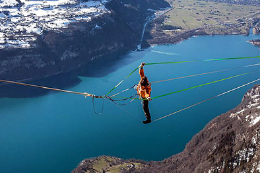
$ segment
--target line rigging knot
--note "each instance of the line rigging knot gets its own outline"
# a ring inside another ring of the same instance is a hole
[[[111,100],[113,99],[109,96],[105,95],[102,97],[109,100]]]
[[[94,96],[92,94],[86,93],[84,91],[83,95],[84,93],[85,98]]]
[[[97,96],[92,94],[86,93],[84,93],[85,98],[89,97],[98,98],[104,98],[101,96]]]
[[[97,98],[104,98],[101,96],[92,95],[92,97]]]

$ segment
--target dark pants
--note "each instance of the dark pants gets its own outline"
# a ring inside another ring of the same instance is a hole
[[[151,120],[151,118],[149,110],[148,103],[150,101],[146,100],[143,100],[143,108],[145,115],[147,119],[147,120]]]

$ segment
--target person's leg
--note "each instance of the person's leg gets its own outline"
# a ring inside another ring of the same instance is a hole
[[[143,108],[145,115],[147,119],[148,120],[144,121],[144,123],[148,123],[151,122],[151,118],[148,105],[148,100],[143,100]]]

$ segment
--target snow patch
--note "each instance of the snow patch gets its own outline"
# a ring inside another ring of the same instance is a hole
[[[260,171],[260,163],[259,162],[256,169],[259,173]]]
[[[2,0],[1,6],[4,7],[9,6],[7,7],[12,7],[18,4],[19,3],[15,0]]]
[[[254,99],[258,97],[260,97],[260,95],[256,95],[258,94],[251,96],[252,99]]]
[[[247,105],[247,106],[249,109],[253,107],[255,107],[259,105],[259,103],[255,103],[251,104]]]
[[[98,1],[79,2],[75,0],[36,1],[34,0],[31,1],[27,0],[20,0],[24,4],[19,9],[17,0],[0,0],[0,33],[4,33],[4,35],[0,35],[0,50],[6,47],[19,48],[26,48],[31,46],[30,41],[36,40],[37,35],[41,35],[43,32],[43,30],[54,30],[59,32],[64,28],[68,28],[68,24],[80,21],[88,22],[97,17],[106,13],[110,13],[110,11],[103,5],[109,1],[104,0]],[[9,14],[7,16],[1,11],[5,11]],[[102,29],[97,24],[96,29]],[[10,37],[11,39],[17,41],[8,41]],[[18,36],[17,33],[21,33]],[[17,45],[18,42],[21,45]]]
[[[233,118],[240,114],[241,114],[246,110],[244,109],[241,110],[235,113],[231,113],[230,116],[230,118]]]
[[[252,121],[251,119],[250,126],[252,126],[256,124],[260,121],[260,116],[255,117]]]

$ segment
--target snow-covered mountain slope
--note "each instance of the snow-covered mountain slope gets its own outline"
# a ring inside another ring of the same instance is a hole
[[[170,6],[165,0],[89,0],[67,0],[45,1],[9,0],[0,0],[0,79],[19,80],[44,78],[44,77],[67,72],[74,70],[88,63],[97,58],[101,58],[114,53],[131,50],[135,50],[140,41],[141,34],[147,17],[153,15],[155,11]]]
[[[88,22],[97,17],[110,12],[105,6],[107,2],[106,0],[94,1],[83,2],[79,2],[75,0],[69,0],[39,1],[31,0],[33,1],[23,0],[19,1],[13,0],[2,0],[0,3],[0,49],[7,48],[29,48],[35,46],[32,42],[36,40],[38,35],[42,35],[43,31],[51,31],[49,30],[61,31],[62,28],[68,28],[69,23],[78,22]]]

